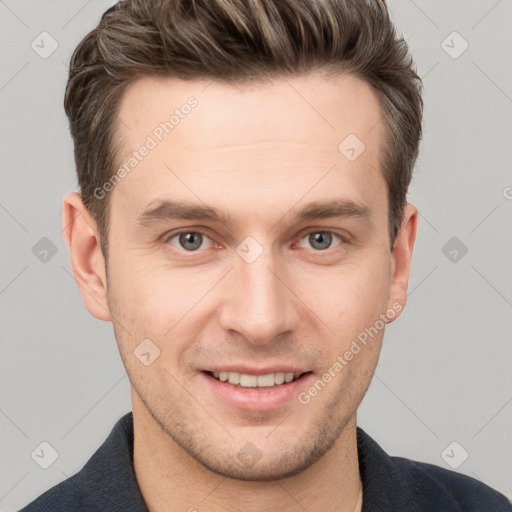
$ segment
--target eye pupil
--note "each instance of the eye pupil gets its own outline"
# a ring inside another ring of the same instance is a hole
[[[310,241],[313,247],[320,250],[325,250],[331,245],[332,241],[332,234],[325,232],[319,232],[310,234]],[[320,247],[314,245],[318,242],[320,245]]]
[[[200,247],[202,242],[202,237],[201,233],[189,232],[191,233],[184,233],[180,234],[179,239],[180,245],[185,249],[191,251],[196,249]],[[188,247],[185,245],[190,243],[193,247]]]

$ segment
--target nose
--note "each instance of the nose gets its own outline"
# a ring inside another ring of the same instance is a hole
[[[255,345],[270,344],[286,334],[290,334],[297,329],[301,318],[300,309],[301,303],[293,291],[293,286],[282,262],[278,262],[271,252],[266,249],[256,260],[249,263],[240,257],[236,257],[233,268],[224,284],[223,303],[221,307],[220,319],[221,327],[227,331],[235,331],[244,337]]]

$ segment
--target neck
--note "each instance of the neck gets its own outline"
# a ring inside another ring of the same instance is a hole
[[[242,510],[246,512],[273,512],[277,510],[285,512],[317,512],[329,510],[340,512],[361,512],[362,500],[357,452],[356,423],[355,416],[350,420],[332,447],[318,460],[302,472],[292,477],[270,481],[246,481],[229,478],[210,471],[179,446],[158,424],[143,405],[132,400],[134,427],[134,464],[136,477],[149,512],[173,512],[177,511],[202,512],[212,512],[220,510],[231,512]]]

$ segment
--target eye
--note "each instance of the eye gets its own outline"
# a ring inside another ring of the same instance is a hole
[[[166,241],[178,249],[182,249],[188,252],[194,252],[202,246],[204,241],[207,240],[211,242],[205,233],[197,231],[182,231],[169,236]],[[177,245],[172,242],[175,239],[177,239]],[[204,249],[209,247],[201,247]]]
[[[330,231],[314,231],[309,233],[306,237],[302,238],[301,241],[306,239],[311,245],[314,249],[321,251],[329,249],[332,243],[334,237],[338,238],[342,243],[343,241],[340,235],[337,234]]]

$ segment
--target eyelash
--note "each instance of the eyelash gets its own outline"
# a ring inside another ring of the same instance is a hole
[[[335,248],[348,243],[347,237],[342,235],[338,232],[326,229],[314,229],[299,234],[299,242],[309,235],[315,233],[327,233],[339,238],[340,242],[337,246],[332,247],[322,250],[311,249],[315,252],[320,253],[318,254],[326,253]],[[210,233],[201,229],[184,229],[166,234],[163,238],[163,242],[169,245],[171,240],[182,234],[190,233],[203,235],[210,239],[214,243],[215,243],[210,234]],[[206,249],[199,249],[191,251],[187,251],[183,249],[172,248],[181,253],[187,253],[192,254],[199,253]]]

